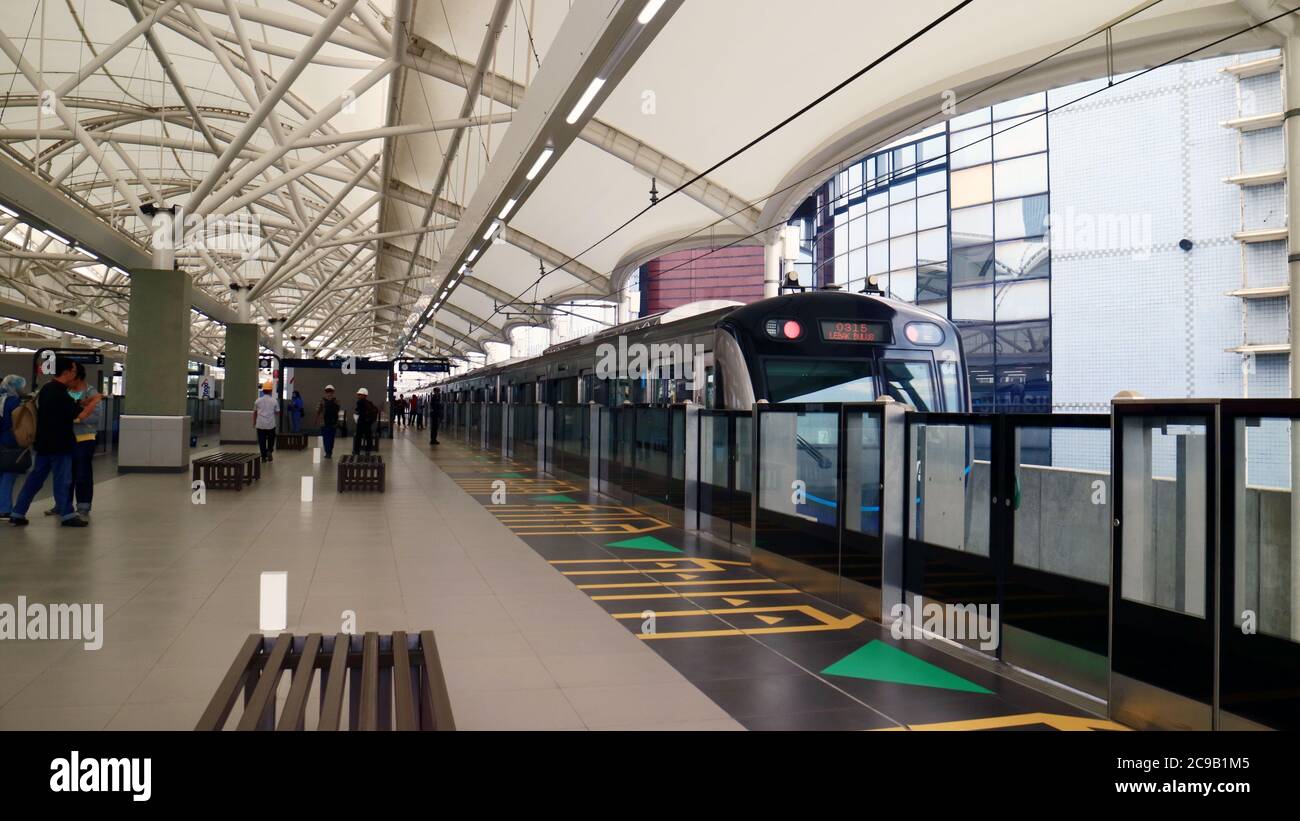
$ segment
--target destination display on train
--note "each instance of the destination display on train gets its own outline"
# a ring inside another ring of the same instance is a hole
[[[821,320],[820,324],[822,340],[830,342],[878,343],[887,343],[891,341],[891,323],[887,321],[841,320]]]

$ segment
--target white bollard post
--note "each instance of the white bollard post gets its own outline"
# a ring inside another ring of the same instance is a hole
[[[313,450],[313,464],[320,464],[322,457],[322,452],[320,447],[314,447]]]
[[[313,487],[314,479],[310,476],[303,476],[301,479],[301,501],[310,503],[313,499]]]
[[[264,632],[276,632],[285,630],[287,626],[287,571],[263,571],[260,578],[259,629]]]

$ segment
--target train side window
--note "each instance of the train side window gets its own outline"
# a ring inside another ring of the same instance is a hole
[[[956,361],[941,361],[939,365],[940,378],[945,402],[945,409],[949,412],[958,412],[962,410],[960,376]]]
[[[935,388],[932,368],[929,363],[914,361],[894,361],[884,361],[882,368],[882,374],[885,391],[895,399],[913,406],[919,411],[933,411],[938,410],[935,400]]]

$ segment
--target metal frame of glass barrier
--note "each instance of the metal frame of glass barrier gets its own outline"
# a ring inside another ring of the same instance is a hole
[[[741,472],[742,439],[737,430],[740,418],[747,422],[753,417],[750,411],[701,409],[697,418],[699,448],[697,456],[697,510],[699,514],[699,529],[731,542],[748,545],[750,538],[753,512],[751,494]],[[747,428],[742,434],[745,452],[752,446]]]
[[[884,580],[881,529],[885,432],[883,407],[878,404],[784,403],[757,405],[752,424],[753,460],[751,493],[752,563],[758,571],[868,617],[880,619]],[[847,511],[850,486],[854,487],[852,516]],[[821,416],[820,423],[800,421]],[[849,448],[850,438],[863,446]],[[747,417],[736,416],[737,426]]]
[[[628,504],[636,505],[649,514],[666,520],[676,526],[685,526],[686,496],[686,406],[682,404],[666,405],[625,405],[602,409],[599,433],[599,490],[603,493]]]
[[[1006,547],[994,553],[1002,562],[1000,613],[1002,660],[1103,699],[1108,689],[1109,593],[1111,519],[1110,478],[1110,416],[1101,414],[1009,414],[999,417],[1002,433],[994,437],[1006,449],[993,452],[993,469],[1000,472],[998,503],[992,509],[1005,520],[996,529],[1006,534]],[[1081,463],[1104,454],[1105,468],[1061,468],[1061,460]]]
[[[1113,521],[1109,712],[1113,719],[1138,728],[1211,729],[1215,726],[1215,560],[1218,537],[1217,497],[1219,402],[1193,400],[1125,400],[1112,403],[1112,490],[1117,512]]]
[[[977,608],[977,612],[986,613],[1001,601],[1004,560],[1001,553],[1007,543],[1002,517],[992,516],[993,507],[1002,495],[1001,479],[993,469],[992,455],[1004,451],[996,440],[1003,432],[997,416],[984,414],[908,412],[906,416],[906,514],[903,581],[906,601],[914,620],[918,618],[915,596],[924,603]],[[993,648],[979,647],[981,642],[968,637],[961,643],[1000,658],[1001,636]],[[984,450],[987,460],[978,458]]]
[[[1300,499],[1294,496],[1300,480],[1300,400],[1241,399],[1221,401],[1218,594],[1219,599],[1216,715],[1219,729],[1300,729],[1300,542],[1295,529],[1300,526]],[[1248,470],[1253,460],[1259,467],[1257,480],[1252,484]],[[1249,630],[1243,628],[1250,613],[1254,618]],[[1251,445],[1252,432],[1261,440]]]

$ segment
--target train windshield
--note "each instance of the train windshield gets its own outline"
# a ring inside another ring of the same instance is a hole
[[[769,359],[764,362],[769,402],[866,402],[876,400],[877,394],[872,360],[851,360]]]
[[[882,381],[888,394],[896,400],[908,404],[921,411],[939,410],[935,399],[936,392],[932,369],[929,363],[914,361],[896,361],[883,361],[882,368]]]

